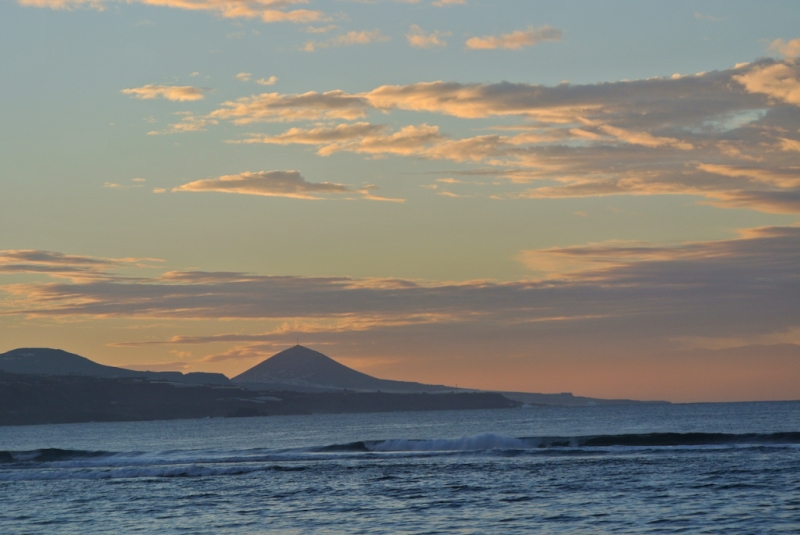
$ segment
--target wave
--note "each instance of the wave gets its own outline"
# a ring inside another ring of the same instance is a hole
[[[264,448],[223,450],[183,450],[140,452],[119,452],[49,448],[23,451],[0,451],[0,481],[64,479],[105,479],[203,477],[243,475],[254,472],[304,470],[316,463],[383,454],[407,456],[426,455],[457,455],[461,452],[493,452],[508,455],[578,455],[593,452],[672,450],[676,448],[718,447],[760,447],[800,445],[800,431],[761,434],[689,433],[653,433],[562,437],[548,436],[516,438],[490,433],[458,438],[422,439],[393,439],[355,442],[312,448],[277,450]]]
[[[317,450],[323,452],[426,452],[449,451],[512,450],[521,450],[563,448],[590,448],[622,446],[627,447],[725,446],[746,445],[785,445],[800,444],[800,432],[785,432],[761,434],[752,433],[742,434],[710,433],[661,433],[606,435],[563,437],[531,437],[515,438],[489,433],[453,439],[430,439],[426,440],[396,439],[356,442],[347,444],[326,446]]]
[[[552,436],[526,437],[517,438],[491,433],[455,438],[425,439],[389,439],[335,444],[314,448],[304,448],[288,450],[252,449],[242,450],[177,450],[157,452],[120,452],[50,448],[21,451],[0,451],[0,464],[19,464],[28,465],[44,463],[66,467],[128,465],[182,464],[198,463],[225,464],[247,462],[264,462],[282,460],[309,460],[317,458],[319,453],[417,452],[550,449],[555,448],[589,448],[623,446],[634,447],[716,446],[737,445],[800,445],[800,432],[755,433],[737,434],[695,432],[691,433],[662,433],[574,436],[570,437]]]
[[[0,463],[37,462],[35,463],[48,462],[53,462],[108,457],[114,455],[114,452],[81,450],[74,450],[54,448],[41,449],[22,451],[0,451]]]
[[[35,471],[25,470],[18,471],[0,472],[0,481],[31,481],[77,479],[86,480],[117,479],[157,478],[188,478],[241,475],[257,472],[266,472],[270,471],[281,472],[306,470],[306,467],[298,467],[274,465],[268,466],[260,465],[220,466],[196,465],[163,466],[126,467],[106,469],[39,470]]]

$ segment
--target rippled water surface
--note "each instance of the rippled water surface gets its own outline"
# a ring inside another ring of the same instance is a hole
[[[11,427],[0,427],[0,533],[254,533],[800,533],[800,402],[567,408],[538,408],[486,411],[338,415]]]

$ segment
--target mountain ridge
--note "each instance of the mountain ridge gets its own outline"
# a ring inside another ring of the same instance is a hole
[[[229,384],[229,379],[222,374],[203,372],[193,372],[186,374],[177,371],[167,372],[140,371],[99,364],[85,357],[59,349],[45,348],[18,348],[4,353],[0,354],[0,371],[18,374],[64,376],[74,375],[107,378],[129,378],[142,377],[147,379],[190,384]]]
[[[253,391],[298,392],[310,394],[341,393],[354,392],[358,393],[379,392],[394,394],[486,393],[490,391],[376,378],[348,367],[321,353],[298,344],[274,355],[231,379],[220,373],[193,372],[189,373],[140,371],[103,365],[76,354],[59,349],[43,348],[19,348],[0,354],[0,371],[14,374],[69,377],[74,376],[127,379],[143,378],[148,380],[190,385],[225,385]],[[570,406],[612,405],[639,403],[667,403],[620,399],[605,399],[574,396],[570,393],[548,394],[523,392],[493,391],[515,401],[529,405]]]

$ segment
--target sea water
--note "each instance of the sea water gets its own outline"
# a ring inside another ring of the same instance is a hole
[[[800,533],[800,402],[772,403],[602,406],[574,408],[539,407],[500,410],[328,415],[0,427],[0,534],[181,533],[200,534],[331,533]]]

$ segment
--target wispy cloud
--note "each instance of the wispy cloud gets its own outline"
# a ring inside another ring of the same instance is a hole
[[[218,178],[193,181],[173,189],[173,191],[210,192],[217,192],[267,196],[275,196],[305,199],[319,199],[318,193],[349,193],[353,191],[343,185],[332,183],[309,183],[296,171],[264,171],[254,173],[246,172],[235,175],[226,175]]]
[[[191,86],[174,86],[149,84],[144,86],[136,88],[123,89],[121,93],[140,99],[148,99],[163,98],[172,101],[192,101],[201,100],[205,97],[203,89]]]
[[[785,41],[782,39],[776,39],[770,44],[769,49],[774,50],[781,54],[783,57],[790,58],[795,58],[800,56],[800,38]]]
[[[155,130],[148,132],[148,135],[155,135],[176,134],[206,131],[208,126],[215,125],[219,123],[216,119],[196,116],[189,112],[179,112],[175,113],[182,118],[176,123],[170,124],[167,128],[160,130]]]
[[[795,179],[798,160],[800,109],[800,66],[791,60],[764,59],[722,71],[600,84],[543,86],[526,84],[465,84],[441,81],[382,86],[357,94],[339,90],[297,94],[265,93],[224,102],[204,117],[181,111],[181,120],[151,134],[198,132],[226,120],[238,126],[263,122],[324,122],[313,128],[294,127],[275,135],[252,134],[232,143],[299,144],[316,146],[320,157],[348,151],[374,156],[391,155],[487,164],[515,184],[530,183],[529,189],[502,192],[497,198],[556,198],[593,196],[686,194],[704,197],[706,202],[721,207],[744,208],[781,213],[800,213],[800,183]],[[390,114],[397,110],[445,115],[465,120],[515,116],[525,122],[504,134],[488,133],[460,139],[447,136],[437,125],[426,123],[391,128],[364,121],[334,125],[329,122],[360,120],[375,112]],[[146,86],[126,91],[140,98],[195,98],[197,94],[170,86]]]
[[[278,80],[278,77],[273,75],[268,78],[261,78],[257,80],[256,79],[256,83],[260,85],[267,86],[275,85]]]
[[[22,5],[44,8],[59,9],[89,8],[103,11],[108,4],[133,3],[193,11],[207,11],[226,18],[238,18],[259,19],[267,23],[286,22],[306,24],[323,21],[329,19],[323,12],[303,9],[289,9],[293,6],[300,4],[307,4],[309,0],[128,0],[124,3],[120,0],[17,0]]]
[[[451,36],[450,32],[435,31],[427,34],[419,25],[411,25],[409,31],[406,35],[408,42],[412,47],[425,48],[430,48],[436,46],[446,46],[447,44],[443,37]]]
[[[353,189],[341,184],[327,182],[315,183],[306,181],[298,171],[263,171],[259,172],[245,172],[235,175],[225,175],[217,178],[198,180],[173,188],[173,192],[216,192],[275,197],[282,197],[319,200],[326,198],[322,195],[359,194],[370,200],[400,200],[380,197],[372,193],[374,186],[369,186],[359,189]]]
[[[510,33],[497,36],[474,37],[467,40],[465,44],[467,49],[476,50],[502,49],[513,50],[519,50],[524,47],[533,46],[542,42],[551,41],[560,41],[564,32],[560,30],[547,25],[535,29],[532,25],[525,30],[517,30]]]
[[[364,117],[369,106],[368,102],[362,97],[349,94],[339,90],[322,93],[312,92],[296,95],[284,95],[277,93],[265,93],[222,103],[222,107],[212,112],[209,116],[214,119],[230,120],[235,124],[248,124],[258,122],[271,122],[328,119],[358,119]]]
[[[426,125],[406,126],[396,132],[389,132],[387,125],[378,125],[363,122],[351,124],[344,124],[331,128],[300,129],[294,128],[275,136],[259,136],[238,142],[243,143],[260,143],[285,145],[294,144],[319,145],[318,155],[325,156],[344,151],[380,155],[386,154],[415,155],[421,154],[421,149],[444,138],[438,133],[438,127]]]
[[[800,66],[792,61],[761,60],[722,71],[600,84],[545,86],[513,83],[469,84],[442,81],[383,86],[361,93],[331,92],[294,94],[266,93],[224,103],[208,117],[244,125],[260,122],[349,121],[361,119],[376,111],[386,115],[398,110],[450,116],[468,121],[496,117],[518,118],[524,122],[501,132],[456,139],[429,123],[391,128],[365,121],[312,128],[291,128],[281,134],[259,135],[231,142],[315,145],[321,157],[344,151],[373,155],[389,154],[481,164],[496,168],[488,174],[499,175],[516,184],[530,184],[529,189],[502,192],[497,198],[558,198],[615,195],[693,194],[716,206],[784,213],[800,213],[800,184],[797,180],[800,112]]]
[[[377,42],[383,42],[390,41],[391,38],[381,33],[379,29],[365,31],[350,31],[346,33],[332,38],[326,41],[310,41],[303,45],[302,49],[308,52],[313,52],[318,49],[324,48],[359,45],[365,45]]]
[[[471,281],[455,284],[394,279],[357,279],[345,277],[281,277],[229,272],[171,271],[153,278],[123,279],[86,279],[71,283],[14,284],[2,287],[15,314],[55,317],[106,317],[271,319],[290,322],[284,327],[264,334],[172,339],[175,344],[244,341],[279,341],[294,332],[323,333],[329,340],[335,333],[408,333],[411,328],[420,333],[435,323],[436,332],[455,336],[486,328],[527,337],[533,328],[540,334],[564,332],[574,337],[574,326],[565,331],[564,324],[579,322],[587,332],[604,332],[604,339],[625,338],[635,331],[663,342],[680,337],[714,338],[760,336],[799,327],[797,264],[800,260],[800,227],[772,227],[747,230],[740,238],[719,241],[686,243],[667,247],[650,244],[607,243],[521,252],[519,259],[534,271],[550,273],[550,278],[509,282]],[[58,268],[108,269],[106,261],[63,256],[54,258]],[[6,265],[29,264],[13,252],[0,257],[10,259]],[[40,258],[42,267],[54,265],[52,255]]]
[[[51,277],[71,279],[74,283],[101,280],[108,280],[118,278],[114,271],[127,267],[152,267],[152,263],[161,262],[157,259],[143,258],[101,258],[78,255],[70,255],[56,252],[37,250],[0,250],[0,274],[42,274]]]
[[[19,5],[60,10],[69,10],[79,8],[89,8],[101,11],[105,9],[106,0],[18,0]]]

